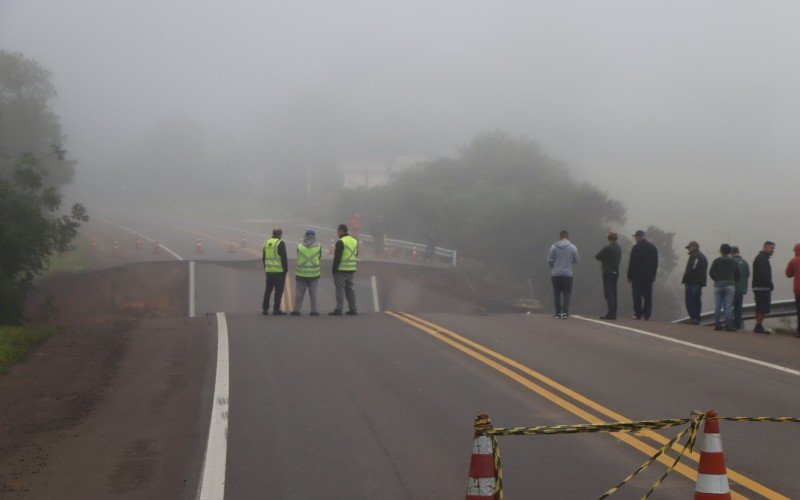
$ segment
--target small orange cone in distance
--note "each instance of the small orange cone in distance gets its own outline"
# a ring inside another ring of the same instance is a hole
[[[200,238],[197,238],[195,253],[201,254],[205,252],[204,251],[202,243]]]
[[[497,498],[496,492],[497,476],[494,459],[494,453],[491,438],[487,436],[481,436],[477,434],[477,430],[492,429],[492,424],[487,414],[479,414],[475,420],[474,427],[473,448],[470,463],[469,475],[466,494],[466,500],[484,500]]]
[[[703,443],[701,447],[697,481],[694,496],[694,500],[718,500],[731,499],[726,467],[721,442],[719,424],[716,410],[709,410],[706,414],[704,429]]]

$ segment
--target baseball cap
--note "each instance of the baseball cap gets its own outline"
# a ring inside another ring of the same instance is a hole
[[[643,230],[637,230],[633,236],[646,236],[646,232]]]

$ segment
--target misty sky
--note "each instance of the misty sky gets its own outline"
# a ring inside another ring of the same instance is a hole
[[[592,181],[628,205],[628,230],[653,224],[678,232],[678,240],[699,239],[710,256],[723,239],[742,244],[745,255],[755,255],[757,244],[767,238],[777,240],[780,272],[795,240],[800,241],[800,90],[800,1],[680,1],[394,1],[263,2],[226,1],[0,0],[0,48],[21,52],[51,69],[59,97],[56,107],[69,138],[68,149],[79,160],[77,181],[101,166],[109,151],[145,136],[158,122],[176,117],[198,123],[209,137],[223,137],[255,150],[271,141],[290,141],[303,134],[331,144],[340,154],[448,155],[479,131],[498,128],[536,139],[553,156],[565,160],[577,177]]]

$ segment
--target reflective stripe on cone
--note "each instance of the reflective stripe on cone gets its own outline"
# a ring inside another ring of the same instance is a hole
[[[497,475],[494,458],[494,452],[491,438],[475,434],[473,440],[473,447],[470,465],[466,496],[466,500],[495,499],[496,495]],[[480,429],[491,429],[492,425],[488,415],[482,414],[477,416],[474,427],[476,431]]]
[[[704,439],[701,447],[697,481],[694,496],[694,500],[711,500],[730,499],[731,497],[721,440],[718,420],[716,411],[710,409],[706,414],[706,419],[704,425]]]

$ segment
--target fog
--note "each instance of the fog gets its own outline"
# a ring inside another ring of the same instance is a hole
[[[480,131],[499,129],[536,139],[550,155],[566,162],[575,176],[592,182],[628,206],[626,232],[653,224],[677,233],[676,242],[700,241],[709,257],[723,240],[739,245],[750,260],[766,238],[778,242],[775,267],[783,296],[789,292],[778,275],[800,235],[797,213],[800,184],[800,3],[793,1],[612,1],[264,2],[57,0],[0,0],[0,48],[33,58],[51,70],[70,157],[78,160],[76,180],[70,191],[76,197],[118,193],[119,171],[134,179],[141,164],[154,157],[159,139],[166,151],[158,168],[187,180],[207,171],[208,197],[214,193],[214,178],[239,177],[246,186],[254,175],[297,184],[306,178],[285,172],[312,163],[319,196],[339,188],[334,171],[338,158],[349,155],[437,157],[450,154]]]

